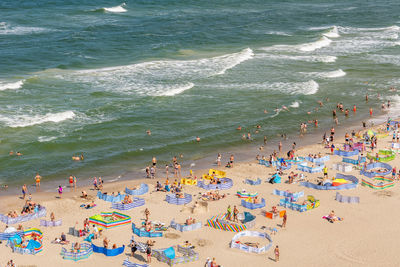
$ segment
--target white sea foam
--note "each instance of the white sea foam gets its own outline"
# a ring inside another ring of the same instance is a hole
[[[273,35],[288,36],[292,36],[292,35],[286,32],[280,31],[267,31],[266,34]]]
[[[59,78],[85,83],[94,84],[108,90],[154,96],[173,96],[191,88],[194,86],[193,80],[223,74],[228,70],[253,57],[254,54],[250,47],[239,52],[215,57],[192,60],[167,60],[153,61],[115,67],[77,71],[66,71],[60,70],[45,73],[51,73]]]
[[[301,104],[297,101],[295,101],[291,103],[289,107],[294,108],[298,108],[300,105]]]
[[[316,77],[314,76],[321,78],[336,78],[345,76],[347,74],[342,69],[338,69],[338,70],[323,72],[303,72],[301,73],[307,76],[314,77]]]
[[[126,6],[126,3],[121,3],[123,4],[113,7],[104,7],[103,10],[109,12],[115,13],[119,13],[128,12],[126,11],[128,10],[123,7]]]
[[[333,55],[345,55],[378,51],[387,47],[391,47],[400,45],[399,39],[400,27],[396,25],[387,27],[363,28],[336,26],[331,26],[313,27],[308,30],[328,30],[327,32],[323,33],[321,38],[315,42],[295,45],[276,45],[269,47],[261,48],[261,49],[269,52],[292,53],[304,52],[316,54],[319,56],[326,54]],[[328,38],[339,38],[334,41]]]
[[[274,45],[274,46],[259,48],[262,50],[268,51],[268,52],[272,51],[276,51],[297,52],[314,52],[314,51],[330,45],[332,41],[328,38],[324,36],[321,37],[321,38],[316,41],[310,43],[306,43],[294,45]]]
[[[324,72],[320,73],[321,77],[330,78],[335,78],[342,77],[346,75],[346,71],[345,73],[342,69],[338,69],[338,70],[328,72]]]
[[[256,55],[257,58],[266,58],[274,60],[292,60],[297,61],[316,62],[331,63],[336,61],[338,57],[334,56],[322,55],[294,55],[274,54],[269,54],[261,53]]]
[[[58,138],[54,136],[39,136],[38,139],[39,142],[49,142],[56,139]]]
[[[289,88],[291,94],[298,94],[311,95],[317,93],[319,88],[319,84],[313,80],[310,80],[310,81],[298,83],[293,84],[290,89]]]
[[[337,26],[333,26],[329,31],[323,34],[325,36],[331,38],[336,38],[340,37],[340,36]]]
[[[272,118],[273,118],[279,115],[282,110],[283,109],[278,109],[274,112],[276,113],[269,117]]]
[[[15,26],[11,25],[8,23],[4,22],[0,22],[0,35],[22,35],[38,33],[50,31],[50,30],[45,28],[39,27],[35,27]]]
[[[6,90],[11,89],[9,90],[14,90],[18,89],[22,87],[24,83],[24,80],[19,80],[21,81],[13,82],[0,82],[0,91]]]
[[[299,46],[300,51],[311,52],[324,47],[329,46],[332,41],[328,38],[324,36],[323,37],[316,41],[315,42],[303,44]]]
[[[331,54],[340,55],[345,55],[363,53],[368,53],[382,50],[382,49],[399,45],[398,39],[400,31],[400,27],[396,25],[393,26],[376,28],[366,28],[344,27],[338,26],[338,31],[342,34],[340,39],[334,42],[331,46],[324,48],[320,50],[321,53],[328,52]]]
[[[267,90],[290,94],[296,94],[311,95],[317,93],[319,88],[319,84],[313,80],[310,80],[305,82],[275,82],[271,83],[267,82],[261,83],[249,83],[227,84],[216,84],[210,85],[210,87],[217,88],[227,89],[250,90]]]
[[[368,58],[376,63],[381,64],[391,64],[395,65],[400,66],[400,56],[396,55],[369,55]]]
[[[3,115],[0,115],[0,121],[4,122],[7,126],[14,128],[31,126],[50,122],[57,123],[62,121],[71,119],[75,117],[75,113],[72,111],[64,111],[66,112],[52,113],[48,113],[44,115],[17,115],[8,117]]]
[[[166,90],[165,87],[158,93],[156,92],[152,95],[157,96],[172,96],[180,94],[185,91],[190,89],[195,86],[194,85],[194,84],[190,82],[188,83],[180,86],[178,85],[176,86]]]

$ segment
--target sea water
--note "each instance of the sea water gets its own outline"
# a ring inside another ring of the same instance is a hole
[[[0,184],[32,183],[37,171],[44,177],[43,182],[75,175],[80,179],[96,176],[120,177],[130,172],[140,170],[150,163],[152,156],[157,156],[160,165],[169,162],[174,155],[182,155],[184,161],[190,163],[220,151],[229,151],[249,143],[240,139],[243,133],[251,132],[254,143],[261,143],[265,134],[270,141],[284,133],[288,135],[298,133],[301,122],[318,119],[322,128],[332,126],[331,110],[340,102],[350,109],[357,103],[358,114],[347,120],[339,113],[339,123],[350,123],[366,114],[370,106],[378,112],[381,102],[392,99],[392,113],[396,115],[397,93],[388,89],[399,85],[400,45],[400,6],[398,1],[326,1],[322,0],[302,1],[238,1],[234,0],[208,1],[103,1],[97,0],[45,1],[20,1],[2,0],[0,6]],[[84,162],[73,162],[71,156],[84,153]],[[23,153],[20,157],[7,155],[11,150]],[[370,101],[365,104],[364,97],[368,93]],[[261,125],[259,133],[255,135],[256,125]],[[244,129],[240,132],[235,129],[239,124]],[[317,101],[323,101],[325,106],[319,107]],[[200,144],[195,141],[196,135],[201,138]],[[151,129],[151,137],[145,133]],[[313,132],[311,124],[308,132]]]

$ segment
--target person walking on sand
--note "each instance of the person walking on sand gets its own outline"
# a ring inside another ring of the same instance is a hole
[[[36,188],[40,188],[40,182],[42,177],[38,174],[40,173],[37,173],[35,177],[36,187]]]
[[[238,222],[238,217],[239,211],[236,206],[235,204],[233,212],[233,220],[234,222]]]
[[[228,205],[227,212],[227,220],[231,220],[232,210],[231,212],[231,207],[232,206]]]
[[[278,245],[277,245],[274,250],[275,258],[275,262],[278,262],[279,260],[279,258],[280,254]]]
[[[97,183],[97,177],[94,177],[93,183],[94,189],[95,190],[99,189],[98,188]]]
[[[152,166],[150,169],[150,171],[151,179],[155,179],[156,170],[155,166]]]
[[[328,177],[328,169],[325,165],[323,169],[324,178],[327,177]]]
[[[179,178],[181,178],[181,166],[178,162],[177,166],[178,174]]]
[[[28,192],[26,184],[25,183],[22,187],[23,200],[24,199],[25,199],[27,192]]]
[[[222,157],[220,153],[218,153],[217,158],[217,166],[221,166],[221,161]]]
[[[165,166],[166,179],[167,177],[168,179],[168,173],[169,167],[167,163]]]
[[[131,248],[131,257],[134,257],[134,253],[137,251],[137,247],[135,242],[132,238],[130,245],[129,245]]]
[[[232,167],[233,169],[234,159],[233,153],[230,157],[230,161],[229,161],[231,169]]]
[[[372,117],[373,113],[373,109],[371,107],[369,110],[370,117]]]
[[[146,174],[146,178],[150,178],[150,167],[148,166],[146,166],[145,170]]]
[[[279,153],[283,152],[282,151],[282,142],[280,141],[278,146],[279,150]]]
[[[150,212],[147,207],[145,210],[146,221],[150,220],[149,219]]]
[[[285,212],[283,216],[283,219],[281,227],[284,228],[286,228],[287,218],[287,213]]]

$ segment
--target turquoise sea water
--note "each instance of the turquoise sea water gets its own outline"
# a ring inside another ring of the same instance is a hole
[[[0,6],[0,183],[17,184],[27,180],[32,182],[36,171],[44,177],[44,181],[74,175],[88,177],[96,175],[115,176],[143,168],[155,154],[161,162],[169,161],[173,155],[183,154],[188,163],[218,150],[224,151],[242,145],[241,134],[250,131],[254,133],[256,124],[262,125],[261,133],[252,136],[261,143],[265,134],[271,139],[284,132],[288,134],[297,133],[301,122],[318,119],[322,128],[332,125],[331,111],[338,101],[350,109],[354,103],[358,105],[358,115],[347,120],[351,122],[365,114],[370,106],[378,110],[381,102],[390,98],[393,104],[391,112],[396,114],[396,104],[400,99],[389,87],[399,85],[400,46],[400,3],[394,0],[386,1],[238,1],[234,0],[208,1],[81,1],[14,1],[2,0]],[[71,155],[82,152],[86,155],[84,162],[72,162]],[[331,99],[321,109],[315,110],[318,100]],[[23,157],[9,157],[10,150],[23,152]],[[372,100],[367,104],[363,101],[367,91]],[[245,130],[240,133],[234,129],[241,124]],[[199,135],[202,140],[198,145],[193,139]],[[146,135],[147,128],[153,132],[151,136]],[[381,94],[381,100],[376,100],[377,93]],[[344,122],[344,116],[339,116],[340,122]],[[281,110],[283,105],[290,111]]]

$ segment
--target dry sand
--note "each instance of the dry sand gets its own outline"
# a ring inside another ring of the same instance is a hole
[[[310,189],[294,184],[281,183],[272,185],[263,182],[273,174],[273,169],[258,164],[254,162],[236,164],[232,169],[220,168],[227,171],[227,177],[233,178],[234,186],[229,190],[223,191],[228,197],[218,201],[208,203],[208,213],[205,207],[199,212],[191,216],[203,223],[203,227],[198,230],[182,233],[170,228],[165,237],[157,238],[154,248],[164,248],[182,243],[187,240],[194,244],[200,256],[197,262],[183,264],[187,266],[203,266],[207,257],[216,257],[217,262],[225,267],[248,266],[266,266],[270,265],[285,266],[400,266],[400,258],[397,242],[400,238],[400,229],[398,225],[400,210],[397,206],[400,199],[400,187],[397,185],[384,191],[378,191],[359,185],[356,189],[339,191],[342,195],[360,196],[360,204],[346,204],[335,201],[336,191],[322,191]],[[280,197],[271,194],[274,188],[295,192],[304,191],[306,196],[311,195],[320,200],[320,207],[303,213],[287,209],[288,219],[286,229],[280,229],[281,219],[269,220],[261,214],[261,210],[250,211],[256,216],[256,227],[250,230],[262,231],[261,226],[278,228],[278,233],[272,236],[274,246],[279,245],[281,255],[278,264],[273,261],[273,248],[263,255],[249,254],[228,247],[234,234],[204,226],[208,218],[219,213],[225,212],[228,205],[236,205],[241,212],[247,210],[240,206],[240,200],[235,194],[237,190],[245,189],[251,192],[258,192],[266,201],[268,209],[279,203]],[[110,257],[95,253],[87,259],[77,262],[63,260],[60,254],[61,246],[50,242],[62,232],[68,233],[68,228],[78,223],[78,228],[82,228],[84,219],[102,211],[112,211],[110,203],[96,199],[94,190],[87,190],[98,206],[89,210],[78,207],[83,203],[87,203],[78,197],[82,189],[64,193],[62,199],[56,199],[56,193],[33,193],[33,200],[45,206],[48,211],[48,220],[50,212],[54,212],[57,219],[62,218],[63,226],[51,228],[39,227],[39,219],[23,223],[24,228],[37,227],[44,231],[44,250],[36,255],[23,255],[12,253],[11,249],[5,246],[5,241],[0,247],[0,266],[4,266],[8,260],[14,259],[18,266],[121,266],[130,251],[128,247],[120,256]],[[181,223],[190,215],[189,208],[169,204],[164,201],[166,193],[154,192],[152,184],[149,193],[142,196],[146,201],[146,205],[126,212],[137,225],[143,219],[145,206],[151,211],[150,219],[168,223],[173,219]],[[123,244],[128,245],[132,235],[131,224],[105,231],[104,235],[119,246]],[[11,210],[20,210],[25,202],[15,196],[1,197],[0,212],[5,213]],[[105,184],[104,191],[109,192],[123,191],[126,186],[137,185],[144,180],[134,180]],[[300,148],[297,152],[297,156],[304,156],[310,153],[329,153],[328,149],[324,149],[321,144]],[[321,219],[332,210],[345,221],[332,224],[323,219]],[[192,194],[195,200],[204,190],[194,186],[185,186],[183,191]],[[378,140],[378,149],[389,148],[391,143],[391,136]],[[247,178],[262,178],[262,185],[252,186],[242,183]],[[130,260],[137,263],[144,263],[146,255],[138,252],[135,258]],[[331,156],[328,167],[341,161],[340,156]],[[151,266],[168,266],[153,257]],[[67,239],[73,242],[78,241],[82,242],[83,238],[73,237],[67,234]],[[323,175],[319,173],[306,175],[308,179],[315,179]],[[388,163],[394,166],[400,166],[400,158]],[[358,171],[353,170],[350,174],[362,179]],[[135,236],[136,240],[144,242],[148,239]],[[335,175],[336,171],[329,169],[329,176]],[[291,171],[286,171],[282,181],[287,181],[287,174]],[[197,171],[195,175],[200,176],[203,171]],[[144,182],[154,184],[154,181],[146,180]],[[1,222],[1,231],[6,226]],[[341,141],[345,138],[337,137]]]

